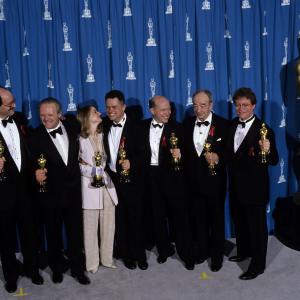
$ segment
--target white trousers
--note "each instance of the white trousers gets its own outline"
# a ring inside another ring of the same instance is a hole
[[[103,189],[103,203],[104,209],[84,209],[83,212],[84,241],[85,254],[86,258],[86,267],[87,271],[96,272],[98,268],[100,263],[104,266],[109,267],[113,267],[113,249],[115,229],[115,206],[112,200],[105,187],[101,189]],[[98,243],[98,231],[99,233],[99,242]],[[99,257],[99,249],[100,251],[100,260]],[[100,242],[100,250],[99,247],[99,243]]]

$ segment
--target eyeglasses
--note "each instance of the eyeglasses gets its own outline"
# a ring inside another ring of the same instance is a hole
[[[3,104],[2,102],[2,106],[4,106],[9,108],[13,108],[17,105],[15,104],[17,103],[13,102],[10,104]]]
[[[251,104],[235,104],[236,109],[241,108],[241,109],[245,109],[249,107]]]

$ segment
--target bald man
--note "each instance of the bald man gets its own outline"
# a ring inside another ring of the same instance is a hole
[[[169,100],[162,96],[155,96],[149,102],[149,106],[152,118],[143,121],[140,136],[140,150],[141,160],[144,164],[142,169],[144,177],[144,193],[148,200],[148,207],[151,211],[152,217],[152,223],[155,243],[158,251],[157,262],[160,264],[165,263],[168,257],[174,255],[174,250],[171,242],[175,242],[177,251],[179,256],[183,261],[186,268],[189,270],[194,270],[194,263],[190,251],[190,240],[187,215],[187,205],[184,193],[184,184],[183,175],[180,162],[183,159],[181,149],[183,142],[183,132],[180,124],[170,119],[171,113],[171,109]],[[170,140],[172,134],[174,134],[178,143],[176,147],[172,146]],[[180,170],[175,170],[174,160],[179,161],[179,166]]]
[[[43,284],[43,279],[38,272],[36,236],[33,221],[32,210],[32,201],[29,188],[30,187],[29,164],[29,154],[24,134],[15,117],[15,100],[11,92],[4,88],[0,88],[0,139],[1,143],[4,147],[4,151],[3,155],[0,159],[0,189],[1,193],[0,202],[0,255],[5,282],[5,288],[7,292],[12,293],[17,290],[17,280],[20,273],[19,266],[17,262],[15,254],[16,236],[16,226],[18,226],[25,270],[25,274],[30,277],[33,283],[39,285]]]

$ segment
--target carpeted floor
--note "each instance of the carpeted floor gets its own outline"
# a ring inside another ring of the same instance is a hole
[[[229,262],[225,256],[223,268],[218,273],[212,273],[209,268],[208,263],[197,265],[193,271],[187,271],[176,257],[169,258],[165,264],[161,265],[157,264],[155,252],[148,252],[149,258],[149,269],[145,271],[137,269],[132,271],[125,268],[120,261],[116,262],[118,269],[114,270],[101,267],[96,274],[88,274],[92,282],[89,286],[81,286],[67,273],[62,284],[55,285],[51,282],[49,268],[42,272],[45,282],[43,286],[34,286],[28,278],[21,278],[18,285],[19,289],[15,295],[6,293],[3,284],[3,274],[0,275],[0,300],[20,298],[24,299],[53,300],[76,299],[125,300],[168,300],[187,299],[212,300],[216,299],[229,300],[293,300],[300,299],[300,253],[284,246],[274,237],[270,237],[267,262],[267,268],[264,274],[251,281],[242,281],[237,278],[247,267],[248,261],[241,264]],[[229,241],[226,246],[228,253],[234,254],[233,244]]]

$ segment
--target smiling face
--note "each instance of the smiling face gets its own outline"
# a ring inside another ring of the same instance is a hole
[[[106,101],[106,111],[107,115],[111,121],[118,123],[122,120],[125,112],[126,105],[121,101],[117,98],[107,98]]]
[[[170,103],[165,97],[159,96],[157,96],[153,98],[153,101],[154,105],[150,110],[154,119],[159,123],[167,123],[170,117],[171,113],[171,108]]]
[[[253,114],[255,108],[255,104],[252,104],[250,99],[249,99],[245,97],[241,97],[235,100],[235,106],[238,117],[240,118],[240,120],[244,121],[250,118]]]
[[[12,93],[5,89],[1,88],[0,89],[0,95],[2,100],[2,104],[0,106],[0,116],[2,119],[6,119],[8,117],[13,115],[15,111],[16,104],[13,96]]]
[[[193,99],[193,106],[194,112],[197,117],[200,121],[202,121],[206,120],[210,113],[213,105],[207,94],[203,92],[199,92],[201,93],[196,94]]]
[[[40,118],[43,125],[48,129],[52,129],[58,126],[60,120],[61,114],[56,104],[54,103],[45,103],[40,106]]]

